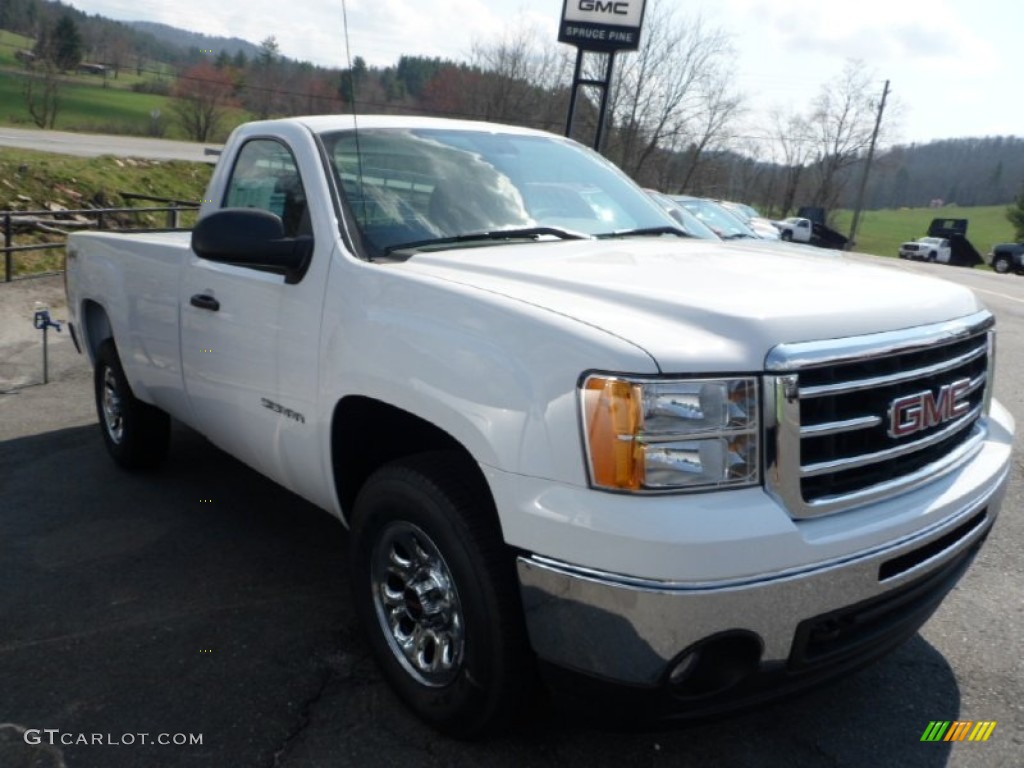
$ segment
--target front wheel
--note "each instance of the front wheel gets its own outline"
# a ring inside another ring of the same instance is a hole
[[[791,242],[793,239],[793,235],[791,231],[783,231],[781,234],[781,239],[784,241]]]
[[[98,347],[94,375],[94,388],[97,412],[104,441],[108,452],[117,463],[127,469],[140,469],[156,467],[167,454],[170,436],[170,418],[164,411],[136,399],[125,376],[113,339],[107,339]]]
[[[371,476],[356,500],[351,540],[352,583],[355,608],[386,679],[415,713],[440,731],[464,739],[502,728],[517,711],[528,681],[528,655],[513,560],[504,544],[489,494],[459,454],[430,453],[389,464]]]
[[[937,255],[935,252],[931,252],[928,256],[928,261],[934,264],[937,260]]]
[[[1009,272],[1011,267],[1010,259],[1005,256],[997,256],[993,261],[992,266],[994,271],[1000,274],[1005,274]]]

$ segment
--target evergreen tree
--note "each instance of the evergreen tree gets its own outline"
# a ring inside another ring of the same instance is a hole
[[[51,45],[53,60],[59,70],[65,72],[75,69],[82,60],[83,56],[83,44],[82,37],[77,25],[69,14],[65,13],[60,18],[53,29]]]
[[[1015,237],[1020,242],[1024,242],[1024,190],[1023,188],[1014,205],[1007,208],[1006,213],[1007,218],[1015,228]]]
[[[352,103],[357,96],[360,86],[365,79],[368,73],[368,67],[365,60],[360,56],[355,56],[351,69],[341,71],[338,94],[345,102]]]
[[[274,64],[280,57],[280,47],[276,40],[275,36],[271,35],[262,41],[257,56],[257,60],[260,67],[268,68]]]

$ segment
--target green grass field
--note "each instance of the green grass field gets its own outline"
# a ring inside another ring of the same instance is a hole
[[[167,119],[171,117],[167,97],[137,93],[115,88],[104,88],[100,85],[84,85],[77,82],[62,82],[58,96],[58,110],[55,129],[147,135],[151,119],[150,111],[158,108]],[[0,122],[29,127],[35,125],[28,111],[24,95],[24,76],[0,70]],[[166,136],[170,138],[184,138],[170,120]]]
[[[149,135],[153,110],[159,110],[164,127],[163,138],[184,139],[188,138],[177,123],[169,97],[135,92],[117,87],[104,87],[93,82],[103,82],[92,75],[63,79],[58,98],[58,110],[55,128],[59,130],[132,135]],[[24,98],[24,74],[0,70],[0,124],[35,127]],[[244,110],[231,108],[222,122],[220,130],[213,140],[222,141],[233,127],[250,118]]]
[[[4,30],[0,30],[0,66],[21,66],[15,57],[16,50],[25,49],[31,50],[36,42],[32,39]]]
[[[967,238],[984,257],[995,243],[1013,241],[1014,231],[1005,214],[1007,206],[1003,206],[971,207],[947,206],[939,209],[925,208],[867,211],[862,213],[855,251],[896,257],[900,243],[925,235],[933,218],[968,218]],[[852,211],[838,211],[835,219],[838,231],[848,233],[852,217]]]

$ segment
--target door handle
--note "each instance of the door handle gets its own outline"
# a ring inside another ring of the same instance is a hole
[[[195,307],[212,311],[218,311],[220,307],[219,301],[213,297],[206,294],[195,294],[190,299],[190,304]]]

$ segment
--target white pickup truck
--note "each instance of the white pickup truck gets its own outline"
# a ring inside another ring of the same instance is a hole
[[[810,219],[799,217],[790,217],[774,223],[780,234],[781,240],[805,243],[811,243],[813,236],[813,225]]]
[[[915,633],[958,579],[991,529],[1003,498],[1011,461],[1013,419],[992,397],[994,320],[970,291],[946,282],[849,260],[791,254],[690,238],[641,189],[598,155],[564,138],[507,126],[412,118],[334,116],[251,123],[234,131],[219,162],[193,233],[74,234],[67,245],[67,291],[74,339],[93,363],[100,431],[112,457],[127,468],[153,467],[167,452],[170,417],[189,425],[218,446],[350,525],[353,603],[387,679],[418,715],[445,732],[470,737],[507,722],[537,678],[577,702],[604,701],[609,709],[649,718],[715,713],[819,682],[879,656]]]

